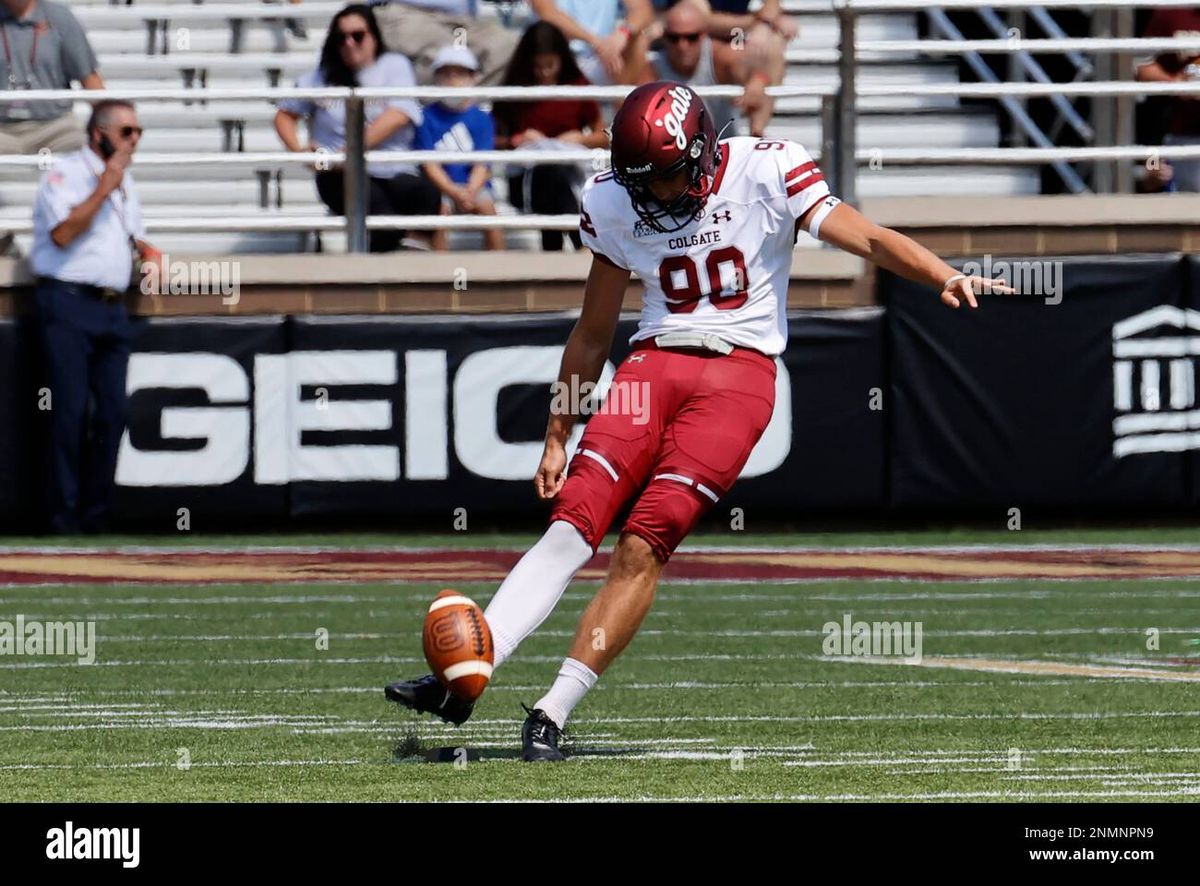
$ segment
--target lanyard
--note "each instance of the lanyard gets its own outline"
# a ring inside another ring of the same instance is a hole
[[[6,63],[9,69],[10,78],[13,76],[13,64],[12,53],[8,33],[8,27],[6,23],[4,26],[0,27],[0,37],[2,37]],[[38,41],[41,33],[35,24],[33,31],[33,38],[29,64],[30,73],[34,71],[36,64],[38,45]]]

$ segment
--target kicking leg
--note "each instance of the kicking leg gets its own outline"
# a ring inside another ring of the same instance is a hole
[[[708,509],[720,499],[736,480],[770,419],[774,404],[775,364],[765,356],[740,352],[733,356],[707,359],[696,371],[695,395],[673,414],[662,436],[648,481],[631,512],[617,546],[608,580],[583,615],[571,651],[551,689],[528,714],[523,733],[523,759],[535,761],[564,759],[557,746],[563,726],[576,705],[636,633],[650,607],[662,567]]]
[[[648,543],[637,535],[623,533],[617,542],[606,583],[595,596],[581,617],[571,649],[548,693],[530,709],[523,733],[523,756],[526,761],[551,761],[564,759],[557,746],[561,730],[572,710],[597,681],[598,677],[632,640],[653,602],[656,586],[663,564]]]
[[[594,555],[592,549],[572,524],[556,520],[510,572],[485,611],[485,618],[492,632],[494,647],[494,667],[499,667],[512,653],[523,639],[534,631],[555,608],[572,576]],[[470,717],[474,704],[457,697],[443,687],[433,674],[413,680],[400,681],[384,687],[386,698],[421,713],[432,713],[459,726]]]

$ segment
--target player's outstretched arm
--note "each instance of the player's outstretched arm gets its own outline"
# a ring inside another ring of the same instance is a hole
[[[598,381],[609,353],[631,272],[598,258],[593,258],[585,289],[581,313],[566,343],[560,368],[557,390],[576,391],[587,381],[593,385]],[[540,499],[552,499],[558,494],[565,480],[567,461],[565,444],[578,417],[574,410],[579,404],[571,404],[571,410],[555,410],[554,405],[560,398],[554,398],[548,422],[544,452],[533,483]]]
[[[976,295],[984,291],[1000,294],[1011,294],[1015,291],[1003,280],[961,274],[929,250],[907,236],[896,231],[873,223],[850,205],[841,202],[821,222],[818,233],[821,240],[872,262],[903,277],[938,289],[943,303],[957,309],[964,300],[972,308],[978,307]],[[801,224],[807,226],[805,217]]]

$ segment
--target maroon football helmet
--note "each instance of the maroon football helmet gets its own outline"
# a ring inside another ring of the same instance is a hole
[[[612,167],[615,180],[625,188],[639,217],[657,232],[679,231],[701,212],[712,189],[714,172],[720,160],[720,149],[711,115],[700,97],[687,85],[669,81],[659,81],[638,87],[629,94],[615,116],[611,128]],[[648,187],[649,181],[672,176],[684,169],[688,170],[687,188],[666,206],[655,199]]]

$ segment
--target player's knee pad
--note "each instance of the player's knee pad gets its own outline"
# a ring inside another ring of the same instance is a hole
[[[647,541],[660,561],[666,562],[675,549],[694,527],[700,518],[720,496],[701,480],[668,472],[660,472],[654,476],[634,507],[624,527],[624,531],[637,535]]]
[[[571,463],[570,472],[552,507],[551,521],[562,520],[574,526],[594,550],[599,546],[628,494],[603,465],[593,459],[582,458],[577,454]]]

